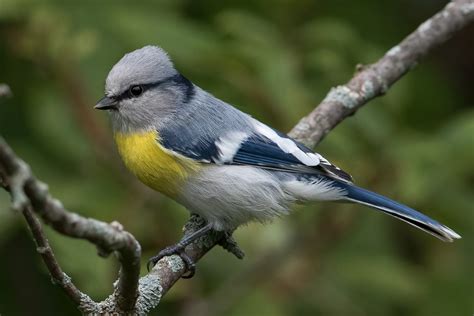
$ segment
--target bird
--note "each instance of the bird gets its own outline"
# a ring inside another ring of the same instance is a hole
[[[212,230],[231,233],[240,226],[252,222],[266,223],[277,217],[288,214],[294,204],[318,201],[352,202],[367,206],[399,219],[444,241],[450,242],[462,237],[448,227],[409,207],[379,194],[355,185],[350,175],[301,143],[219,99],[190,81],[176,69],[168,54],[158,46],[149,45],[126,54],[112,67],[105,81],[105,96],[96,103],[95,109],[108,111],[115,141],[119,153],[127,168],[147,186],[173,199],[205,220],[206,224],[200,229],[171,246],[166,248],[150,259],[149,264],[154,265],[163,257],[177,254],[184,260],[191,278],[195,271],[195,264],[184,252],[185,247]]]

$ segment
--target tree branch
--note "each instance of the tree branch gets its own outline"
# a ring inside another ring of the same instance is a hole
[[[454,0],[438,13],[423,23],[400,43],[392,48],[380,59],[374,64],[358,67],[356,74],[348,83],[332,88],[323,101],[307,116],[300,120],[298,124],[293,128],[289,135],[312,147],[316,145],[338,124],[347,117],[354,114],[359,108],[374,98],[382,95],[397,81],[405,74],[416,66],[421,58],[446,41],[462,28],[473,22],[474,18],[474,0]]]
[[[37,180],[23,161],[16,156],[0,136],[0,184],[9,191],[12,197],[12,207],[23,213],[31,230],[39,251],[53,278],[84,313],[121,313],[126,312],[142,314],[148,312],[159,304],[160,300],[185,272],[185,265],[178,256],[165,257],[145,276],[139,279],[141,248],[135,238],[117,223],[108,224],[94,219],[86,218],[65,209],[60,202],[49,195],[46,185]],[[332,89],[318,107],[296,125],[290,133],[291,136],[311,146],[320,142],[325,135],[344,119],[372,99],[385,93],[389,87],[417,64],[421,58],[474,20],[474,2],[470,0],[454,0],[436,15],[422,24],[398,45],[394,47],[375,63],[365,67],[360,67],[352,79],[347,83]],[[61,269],[55,258],[39,222],[32,211],[39,215],[46,223],[62,234],[77,238],[85,239],[96,245],[102,257],[116,251],[121,265],[120,274],[113,293],[105,300],[99,303],[93,301],[74,286],[70,279]],[[239,256],[243,255],[232,241],[224,241],[222,234],[211,233],[186,248],[186,253],[196,262],[217,244]],[[203,226],[203,220],[193,215],[184,228],[184,235],[189,234]]]
[[[90,299],[76,287],[69,276],[63,272],[59,264],[56,259],[53,251],[39,221],[32,211],[30,206],[25,206],[21,211],[27,223],[37,247],[36,249],[42,258],[52,278],[54,284],[61,286],[66,293],[76,305],[80,305],[82,301],[86,301]],[[0,186],[9,192],[11,192],[9,184],[3,179],[5,171],[1,167],[0,172]]]
[[[23,212],[36,240],[45,252],[46,263],[50,273],[58,279],[68,295],[73,292],[72,300],[79,303],[79,308],[83,311],[100,311],[100,306],[92,301],[88,296],[69,286],[65,287],[64,282],[68,283],[66,276],[60,276],[60,269],[54,257],[47,254],[50,248],[42,231],[38,229],[39,222],[30,216],[30,206],[44,221],[58,232],[71,237],[85,239],[96,245],[101,256],[108,256],[112,251],[117,251],[121,267],[120,275],[113,296],[114,301],[121,312],[134,310],[136,299],[138,295],[138,283],[140,268],[141,247],[133,236],[127,232],[117,223],[108,224],[94,219],[86,218],[65,209],[60,202],[50,196],[46,185],[35,178],[26,164],[16,156],[4,140],[0,136],[0,164],[5,173],[3,177],[8,185],[12,198],[12,208]]]
[[[84,302],[90,302],[91,300],[88,296],[80,291],[74,284],[69,276],[65,273],[64,273],[56,259],[52,249],[39,221],[32,211],[30,206],[26,206],[22,211],[37,246],[37,251],[42,258],[52,278],[54,284],[58,284],[77,306],[81,305]]]

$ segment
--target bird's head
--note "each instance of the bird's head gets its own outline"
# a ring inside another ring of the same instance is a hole
[[[105,96],[95,105],[95,109],[106,110],[110,113],[113,127],[116,131],[125,132],[132,132],[150,130],[166,120],[171,118],[178,107],[188,98],[189,90],[194,88],[191,82],[179,74],[165,51],[156,46],[146,46],[127,54],[112,68],[107,77],[105,88]]]

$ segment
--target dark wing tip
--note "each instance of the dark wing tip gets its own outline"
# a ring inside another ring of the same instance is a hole
[[[330,176],[336,177],[338,179],[348,182],[352,183],[353,179],[351,175],[334,165],[330,163],[322,160],[318,166]]]

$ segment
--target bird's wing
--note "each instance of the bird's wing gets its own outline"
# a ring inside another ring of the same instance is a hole
[[[285,134],[275,130],[255,120],[255,132],[245,139],[241,144],[238,150],[231,161],[236,164],[241,164],[256,165],[264,168],[268,168],[290,172],[321,173],[346,182],[352,182],[352,177],[346,172],[331,163],[321,155],[313,151],[301,143],[294,140]]]
[[[216,139],[202,138],[196,137],[188,143],[176,141],[177,137],[170,137],[160,140],[163,146],[186,157],[205,163],[210,163],[224,165],[253,165],[261,168],[289,172],[323,174],[347,182],[352,182],[352,177],[347,173],[331,163],[319,154],[314,152],[302,144],[279,132],[255,120],[255,129],[249,132],[237,131],[230,131]]]

